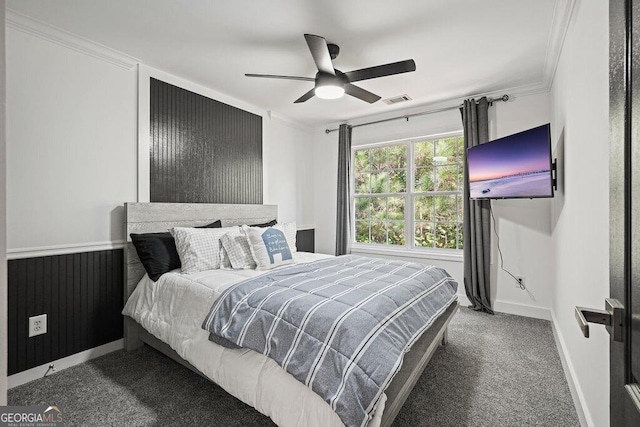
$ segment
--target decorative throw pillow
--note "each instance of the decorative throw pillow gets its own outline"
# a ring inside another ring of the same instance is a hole
[[[280,226],[276,226],[267,228],[262,228],[243,226],[242,228],[247,238],[250,247],[251,253],[257,265],[257,270],[264,270],[273,268],[282,265],[289,264],[294,262],[292,252],[284,230]]]
[[[239,227],[229,227],[213,229],[199,229],[179,227],[174,227],[171,232],[175,240],[176,248],[180,258],[182,271],[184,273],[192,273],[207,270],[219,269],[221,264],[221,247],[220,238],[228,232],[238,228]]]
[[[221,259],[221,264],[220,268],[223,269],[229,270],[233,269],[230,259],[227,252],[224,247],[223,245],[220,251]],[[222,244],[222,239],[221,242]]]
[[[160,233],[130,234],[131,239],[133,244],[136,249],[138,256],[148,275],[153,281],[157,281],[161,275],[174,269],[180,268],[181,264],[179,256],[177,252],[174,240],[169,232],[158,232]]]
[[[145,233],[141,234],[131,233],[130,236],[139,258],[148,275],[153,281],[157,281],[162,274],[181,267],[180,258],[176,248],[174,239],[170,232],[159,232],[157,233]],[[221,221],[218,220],[212,223],[196,228],[221,228]]]
[[[224,250],[228,256],[233,269],[256,269],[256,263],[253,258],[248,240],[244,232],[239,229],[225,234],[221,238],[221,242]]]
[[[296,241],[297,237],[297,227],[295,222],[291,222],[289,223],[285,223],[279,224],[274,227],[280,228],[285,234],[287,241],[289,244],[292,253],[298,252],[297,251]]]

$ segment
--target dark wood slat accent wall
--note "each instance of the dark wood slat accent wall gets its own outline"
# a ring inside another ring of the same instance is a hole
[[[9,314],[8,318],[9,338],[8,370],[10,375],[95,347],[123,338],[123,319],[121,313],[123,306],[123,250],[119,249],[12,260],[8,260]],[[28,338],[28,317],[47,313],[47,334]]]
[[[296,246],[298,251],[309,252],[315,252],[315,229],[308,229],[306,230],[298,230],[296,238]]]
[[[152,78],[150,85],[150,127],[151,131],[150,152],[150,202],[205,203],[263,203],[262,142],[262,117]]]

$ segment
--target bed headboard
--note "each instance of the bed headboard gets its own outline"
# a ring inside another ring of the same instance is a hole
[[[236,225],[264,223],[277,218],[277,205],[235,204],[174,203],[125,203],[125,218],[124,279],[124,297],[126,301],[144,275],[145,271],[131,242],[130,233],[146,233],[167,231],[174,227],[193,227],[207,224],[221,219],[223,227]]]

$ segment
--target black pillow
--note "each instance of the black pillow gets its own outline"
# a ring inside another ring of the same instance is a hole
[[[202,226],[198,226],[194,228],[222,228],[221,220],[217,220],[212,223]]]
[[[149,276],[153,281],[157,281],[162,274],[181,267],[180,259],[176,248],[174,239],[170,232],[157,232],[159,233],[130,234],[133,244],[136,249],[139,258]],[[221,221],[218,220],[210,224],[195,228],[221,228]]]
[[[263,228],[270,227],[278,224],[276,219],[273,220],[263,224],[254,224],[249,226],[254,227],[259,227]]]

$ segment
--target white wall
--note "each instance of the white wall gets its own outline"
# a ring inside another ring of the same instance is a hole
[[[497,248],[495,235],[492,235],[493,250],[492,255],[492,297],[496,311],[500,311],[549,319],[553,298],[552,266],[553,262],[552,253],[549,199],[518,199],[516,200],[495,200],[491,202],[496,222],[500,246],[503,256],[505,269],[517,276],[525,276],[525,284],[531,295],[517,287],[514,279],[500,268],[500,260]],[[549,93],[528,96],[514,97],[512,101],[495,103],[489,110],[490,130],[490,138],[495,139],[551,122],[550,106],[551,100]]]
[[[492,202],[506,268],[516,275],[523,275],[535,301],[525,291],[518,289],[512,278],[500,270],[495,238],[493,235],[492,298],[495,308],[500,311],[536,317],[549,318],[549,310],[552,304],[551,250],[549,200],[513,200]],[[333,254],[335,250],[335,237],[337,158],[337,132],[326,134],[318,129],[314,148],[315,170],[316,251]],[[417,137],[462,130],[461,113],[456,109],[450,111],[383,123],[353,129],[352,142],[354,146],[379,142]],[[490,109],[490,138],[497,138],[550,122],[550,95],[545,93],[516,98],[508,103],[497,102]],[[415,258],[403,255],[403,259],[432,264],[445,268],[459,283],[459,294],[464,296],[463,275],[463,265],[461,261],[432,258]],[[379,119],[375,117],[359,120],[363,122]],[[405,111],[394,115],[409,114],[414,111]]]
[[[126,68],[44,38],[9,27],[7,31],[7,161],[7,200],[8,246],[10,250],[123,241],[122,202],[136,200],[137,106],[136,66]]]
[[[35,249],[50,249],[55,252],[64,248],[82,250],[85,244],[119,244],[123,239],[122,204],[127,201],[148,201],[148,145],[138,150],[138,67],[134,62],[127,67],[91,53],[91,42],[81,39],[71,40],[88,47],[89,51],[65,47],[54,38],[38,37],[10,26],[8,30],[8,141],[8,239],[10,252],[28,255]],[[206,88],[141,64],[140,103],[142,109],[149,94],[144,89],[150,75],[263,116],[264,202],[279,204],[281,221],[295,221],[302,227],[314,227],[313,203],[310,188],[313,177],[312,134],[307,130],[284,120],[273,118],[265,111],[210,88]],[[145,127],[141,119],[140,134],[144,135]]]
[[[575,305],[602,308],[609,293],[608,283],[609,259],[609,208],[608,139],[608,3],[598,0],[582,0],[577,3],[572,23],[569,28],[552,88],[553,104],[553,140],[557,143],[564,135],[564,192],[553,200],[552,234],[555,256],[555,302],[553,308],[559,337],[564,344],[565,356],[573,374],[588,425],[609,426],[609,337],[604,327],[592,327],[590,339],[585,339],[577,328],[573,313]]]
[[[6,152],[6,126],[5,128],[6,106],[5,73],[6,66],[5,55],[5,0],[0,0],[0,21],[3,24],[0,33],[0,406],[7,404],[7,347],[8,343],[7,328],[8,309],[7,305],[6,256]]]
[[[263,146],[263,160],[265,169],[264,184],[264,204],[279,204],[279,222],[288,222],[295,221],[299,229],[304,228],[313,228],[315,224],[312,184],[314,175],[313,141],[313,133],[309,130],[283,119],[271,116],[266,118],[268,131]]]

